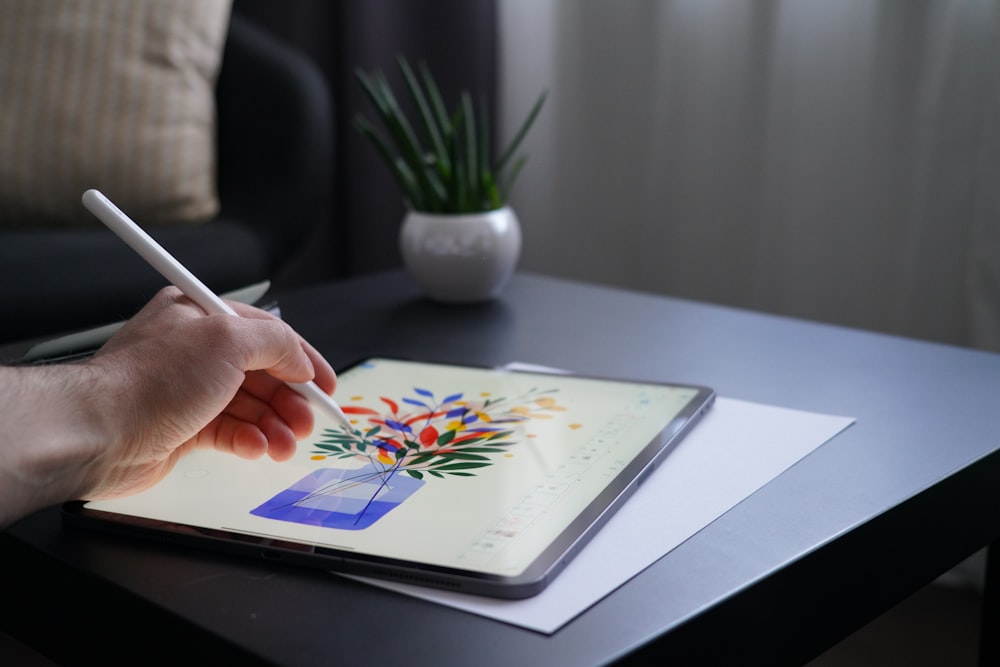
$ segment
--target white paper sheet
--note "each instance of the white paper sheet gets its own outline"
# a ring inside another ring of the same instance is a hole
[[[529,599],[508,601],[448,592],[361,577],[354,579],[547,634],[551,634],[783,472],[787,468],[852,424],[854,419],[807,412],[719,397],[714,407],[556,579],[540,594]]]

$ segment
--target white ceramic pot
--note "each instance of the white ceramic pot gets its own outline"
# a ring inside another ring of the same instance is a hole
[[[521,246],[521,230],[516,216],[509,206],[487,212],[470,214],[433,214],[411,211],[404,218],[400,234],[400,248],[406,268],[429,298],[445,303],[472,303],[488,300],[497,296],[512,274],[519,258]]]

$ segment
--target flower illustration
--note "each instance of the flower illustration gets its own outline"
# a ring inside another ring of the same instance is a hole
[[[491,465],[495,456],[517,444],[516,427],[532,419],[551,418],[551,413],[565,410],[552,395],[556,391],[534,389],[513,398],[494,398],[488,395],[468,400],[463,393],[452,393],[438,401],[432,391],[414,387],[414,395],[397,400],[381,396],[379,409],[358,405],[343,406],[344,412],[364,425],[351,430],[345,427],[324,430],[320,441],[316,443],[312,458],[320,461],[332,457],[342,459],[359,459],[393,472],[402,471],[414,478],[454,476],[474,477],[473,470]]]
[[[425,484],[425,477],[474,477],[476,469],[492,465],[496,457],[521,441],[518,428],[530,420],[551,418],[553,413],[565,410],[552,395],[556,391],[534,389],[512,398],[495,398],[485,393],[472,400],[461,393],[451,393],[439,401],[431,391],[414,387],[414,395],[395,400],[381,396],[376,408],[359,404],[343,406],[355,426],[324,430],[312,453],[311,460],[354,459],[365,465],[345,469],[329,467],[317,469],[252,510],[251,514],[267,518],[346,530],[362,530],[371,526]]]

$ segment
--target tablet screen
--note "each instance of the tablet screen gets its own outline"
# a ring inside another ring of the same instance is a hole
[[[703,388],[374,358],[339,373],[336,399],[352,422],[352,430],[319,414],[313,435],[300,442],[298,454],[289,462],[248,461],[212,451],[198,451],[181,459],[170,475],[149,491],[127,498],[85,503],[84,508],[262,539],[262,543],[296,543],[313,547],[310,553],[413,564],[483,576],[497,583],[526,577],[533,566],[543,573],[608,509],[631,482],[709,401],[711,392]]]

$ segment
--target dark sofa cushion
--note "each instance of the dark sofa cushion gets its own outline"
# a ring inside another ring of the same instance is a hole
[[[11,341],[104,324],[130,317],[159,289],[168,283],[110,230],[100,229],[78,229],[33,231],[9,230],[3,234],[3,269],[0,273],[0,302],[2,309],[0,341]],[[165,248],[218,294],[270,278],[270,250],[261,236],[245,224],[225,219],[218,219],[200,226],[147,229]]]

